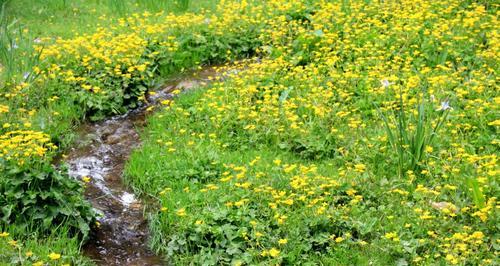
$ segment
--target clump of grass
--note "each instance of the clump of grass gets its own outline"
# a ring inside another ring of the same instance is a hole
[[[63,265],[66,263],[73,265],[89,266],[94,265],[91,260],[80,254],[81,240],[77,237],[70,235],[70,230],[64,225],[52,230],[48,235],[41,237],[28,228],[20,228],[13,226],[6,228],[0,227],[0,265],[49,265],[43,262],[51,261],[51,265]],[[35,229],[38,225],[34,223],[30,226]]]
[[[116,12],[118,14],[123,15],[127,12],[128,8],[127,3],[126,1],[118,0],[108,0],[108,4],[109,8],[112,12]]]
[[[14,73],[15,65],[15,51],[18,47],[11,33],[11,28],[16,22],[9,23],[6,16],[6,10],[5,12],[7,2],[3,2],[0,8],[0,68],[1,72],[6,79],[10,79]]]
[[[406,107],[403,101],[402,93],[400,93],[399,100],[399,105],[397,109],[392,111],[392,119],[386,115],[379,111],[383,120],[385,128],[391,148],[397,153],[398,171],[399,177],[403,177],[407,171],[418,172],[420,165],[426,154],[426,147],[430,147],[434,139],[438,134],[439,130],[448,116],[450,108],[447,100],[443,102],[441,108],[435,112],[439,112],[437,120],[433,124],[430,113],[432,106],[422,97],[416,108],[416,116],[412,116],[413,112],[409,110],[405,110]]]
[[[471,197],[476,207],[481,209],[485,208],[486,202],[484,194],[480,186],[478,181],[473,178],[470,177],[466,178],[466,186]]]
[[[154,11],[168,11],[166,12],[175,11],[186,11],[190,6],[190,0],[137,0],[137,3],[144,8]],[[115,0],[110,0],[113,1]],[[122,2],[124,1],[119,1]]]
[[[11,82],[15,80],[22,82],[30,82],[34,81],[38,74],[32,72],[33,67],[37,65],[40,59],[40,55],[41,51],[35,52],[33,49],[34,40],[27,33],[19,23],[17,19],[10,20],[10,19],[7,15],[6,8],[7,2],[5,2],[1,5],[0,12],[0,81],[4,81]]]

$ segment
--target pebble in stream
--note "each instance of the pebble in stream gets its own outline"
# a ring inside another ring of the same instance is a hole
[[[98,220],[101,225],[84,248],[84,253],[91,258],[99,265],[166,265],[164,261],[149,250],[147,245],[148,231],[147,222],[143,216],[144,209],[140,201],[126,188],[121,179],[124,165],[132,150],[140,144],[140,139],[136,129],[144,125],[146,112],[144,107],[120,116],[114,117],[101,122],[83,125],[81,129],[80,145],[76,145],[69,153],[66,160],[69,166],[69,174],[76,178],[91,177],[84,194],[101,216]],[[181,79],[168,86],[151,98],[152,104],[173,97],[170,93],[174,88],[187,89],[199,86],[201,82],[207,81],[207,77],[215,75],[215,68],[207,68],[197,73],[196,77],[188,79]]]

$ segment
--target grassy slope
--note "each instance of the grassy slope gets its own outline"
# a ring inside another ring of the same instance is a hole
[[[263,37],[271,43],[265,47],[270,59],[254,65],[233,79],[200,91],[185,93],[168,108],[152,117],[144,134],[144,145],[133,154],[127,168],[127,180],[139,192],[156,199],[162,208],[151,216],[152,246],[179,264],[191,262],[214,264],[322,264],[326,265],[455,264],[495,264],[498,246],[496,199],[498,194],[497,133],[498,93],[494,85],[494,70],[498,64],[498,38],[494,35],[496,6],[457,1],[436,2],[422,1],[397,4],[334,1],[330,4],[302,5],[297,0],[286,16],[267,21],[269,27]],[[398,118],[392,119],[392,110],[398,111],[402,97],[409,126],[400,126],[401,132],[416,136],[418,106],[421,102],[426,110],[425,125],[425,140],[418,164],[411,167],[410,145],[404,143],[394,144],[404,150],[401,155],[391,147],[383,120],[374,103],[382,107],[380,112],[388,117],[393,133],[398,130]],[[429,143],[432,129],[444,115],[439,106],[449,101],[453,108],[443,127]],[[402,171],[398,170],[398,156],[402,156]]]
[[[22,83],[24,74],[32,71],[33,67],[39,63],[36,58],[38,54],[32,47],[37,45],[36,40],[41,39],[52,41],[59,38],[70,39],[75,36],[90,34],[100,27],[108,27],[110,20],[126,17],[130,14],[156,13],[161,11],[165,13],[201,12],[205,10],[214,10],[217,1],[209,0],[197,1],[196,4],[179,5],[170,0],[162,1],[153,1],[143,0],[129,1],[99,0],[85,1],[81,0],[75,1],[54,0],[44,1],[21,1],[6,1],[4,15],[1,20],[4,25],[8,25],[7,35],[0,35],[3,43],[13,42],[20,48],[11,50],[5,47],[7,56],[1,55],[3,71],[0,71],[0,86],[5,85],[2,89],[7,89],[13,79],[15,83]],[[47,92],[43,92],[33,104],[22,100],[18,103],[16,99],[11,100],[10,109],[24,108],[37,110],[35,116],[29,119],[33,129],[44,131],[53,137],[55,142],[66,148],[72,141],[73,136],[72,132],[83,116],[83,111],[80,106],[73,103],[73,99],[65,97],[48,107],[43,98]],[[10,123],[14,121],[19,121],[19,117],[14,113],[11,117],[0,119],[1,123]],[[59,90],[56,85],[51,88],[43,88],[43,85],[36,85],[35,90],[43,90],[48,91]],[[7,70],[8,63],[12,63],[12,71]],[[26,83],[35,82],[29,78]],[[28,94],[37,95],[36,91]],[[29,98],[37,98],[30,95]]]

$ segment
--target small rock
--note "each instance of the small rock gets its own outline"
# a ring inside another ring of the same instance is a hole
[[[459,212],[458,211],[457,207],[454,204],[446,202],[436,202],[430,201],[430,204],[432,208],[436,209],[441,211],[446,209],[455,213]]]
[[[187,90],[189,90],[199,86],[201,84],[197,81],[193,80],[187,80],[179,83],[176,87],[176,89]]]
[[[112,134],[114,135],[110,135],[105,139],[106,144],[110,144],[110,145],[119,143],[120,142],[125,138],[125,135],[119,134]]]

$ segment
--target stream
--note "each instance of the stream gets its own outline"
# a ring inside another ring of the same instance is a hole
[[[210,81],[209,77],[214,77],[216,73],[216,67],[206,67],[188,76],[179,77],[169,82],[148,99],[148,104],[138,109],[130,111],[123,115],[112,117],[101,122],[84,124],[77,130],[78,137],[73,149],[68,152],[65,160],[69,167],[69,173],[72,177],[87,180],[85,195],[100,215],[98,219],[99,226],[83,249],[84,254],[94,260],[97,265],[166,265],[161,257],[154,254],[148,247],[148,225],[144,217],[145,207],[137,197],[122,182],[123,169],[130,153],[141,144],[138,131],[146,125],[147,107],[158,104],[163,100],[173,98],[172,91],[176,89],[186,90],[198,87]]]

